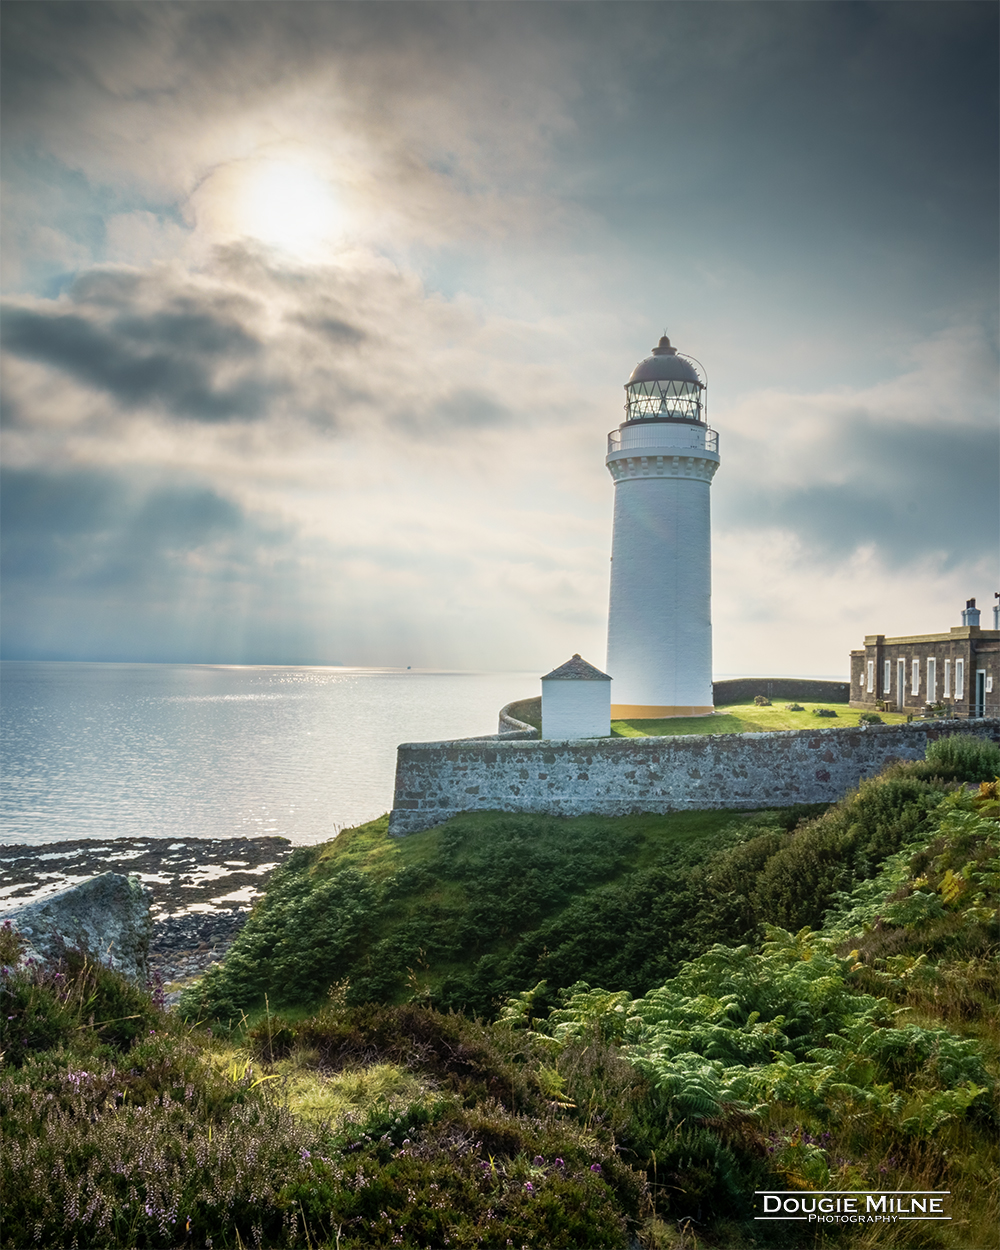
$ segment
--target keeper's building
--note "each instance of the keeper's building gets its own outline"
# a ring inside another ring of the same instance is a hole
[[[962,614],[962,624],[944,633],[904,637],[866,636],[864,648],[851,651],[850,707],[882,711],[919,712],[928,706],[949,708],[956,717],[1000,716],[1000,628],[982,629],[979,624],[980,612],[971,598]]]

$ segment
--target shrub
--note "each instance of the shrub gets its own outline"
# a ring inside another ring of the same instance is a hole
[[[838,713],[834,709],[822,707],[812,709],[813,716],[830,718],[831,717],[837,717]]]
[[[785,710],[790,711],[803,711],[804,707],[802,705],[793,702],[785,706]]]
[[[994,742],[967,734],[955,734],[932,741],[926,751],[925,760],[933,774],[963,782],[979,782],[991,780],[1000,773],[1000,747]]]
[[[877,872],[882,862],[932,825],[931,814],[940,801],[942,793],[926,781],[908,776],[888,775],[863,781],[858,790],[819,818],[801,827],[762,865],[755,877],[744,887],[756,922],[780,925],[794,931],[806,925],[818,928],[835,895]]]
[[[114,971],[95,962],[79,951],[69,950],[60,965],[42,966],[32,964],[21,969],[6,968],[0,976],[0,1049],[7,1063],[18,1067],[33,1053],[74,1042],[78,1046],[88,1040],[115,1050],[126,1050],[134,1040],[155,1026],[160,1014],[147,993]]]
[[[859,717],[859,724],[884,724],[883,718],[879,714],[872,712],[862,712]]]
[[[12,966],[16,964],[26,946],[25,941],[13,927],[10,920],[5,920],[0,927],[0,966]]]
[[[771,699],[762,694],[759,694],[754,697],[754,705],[764,707],[771,706]]]

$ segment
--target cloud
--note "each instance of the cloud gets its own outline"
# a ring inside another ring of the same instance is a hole
[[[123,409],[148,408],[193,421],[212,422],[259,419],[286,385],[268,372],[264,347],[252,324],[257,302],[247,294],[169,267],[146,270],[112,267],[82,270],[64,296],[54,300],[8,300],[2,308],[4,350],[10,356],[36,362],[104,396]]]
[[[219,250],[196,272],[175,264],[150,268],[97,267],[82,271],[59,299],[13,298],[3,304],[3,348],[9,360],[42,367],[34,375],[7,368],[7,410],[22,427],[37,423],[46,404],[31,395],[31,386],[58,377],[72,389],[59,391],[60,411],[94,414],[93,396],[108,400],[103,425],[121,438],[121,417],[209,425],[257,422],[274,430],[298,423],[353,437],[420,440],[436,430],[471,435],[524,421],[563,422],[574,404],[585,403],[584,387],[563,388],[563,400],[537,413],[537,398],[558,386],[559,370],[519,358],[524,327],[495,317],[487,328],[480,307],[461,299],[446,301],[425,291],[417,276],[369,254],[355,254],[347,265],[295,267],[278,261],[257,249],[234,245]],[[561,347],[564,332],[556,325],[547,336]]]
[[[880,633],[891,636],[944,632],[961,623],[960,612],[972,594],[987,602],[996,574],[995,553],[950,564],[931,554],[901,562],[886,557],[872,546],[862,546],[836,559],[817,555],[815,548],[786,529],[717,530],[713,546],[713,610],[714,666],[717,675],[786,675],[845,676],[849,670],[849,651],[862,645],[865,634]]]
[[[182,251],[190,239],[190,232],[178,223],[147,210],[134,210],[129,212],[113,214],[105,221],[105,240],[109,257],[120,264],[145,267],[157,261],[168,259]]]
[[[445,301],[386,261],[358,256],[353,266],[290,268],[255,250],[231,245],[198,272],[171,266],[87,270],[60,299],[10,301],[6,387],[17,425],[9,437],[8,463],[24,475],[8,488],[7,576],[14,591],[6,646],[33,647],[29,618],[45,618],[53,652],[81,653],[69,621],[87,618],[98,645],[193,659],[227,639],[234,659],[260,663],[278,654],[301,661],[540,667],[567,649],[603,652],[612,489],[603,467],[603,432],[614,419],[581,371],[574,324],[533,325],[492,314],[463,297]],[[751,393],[718,411],[724,462],[713,488],[718,629],[749,642],[743,623],[749,597],[779,631],[782,603],[793,603],[802,649],[828,638],[823,671],[838,671],[850,627],[807,624],[825,609],[811,588],[804,603],[794,588],[836,586],[842,597],[853,576],[958,592],[990,549],[990,359],[980,334],[958,330],[914,349],[908,370],[872,386],[821,391]],[[765,578],[768,591],[761,600],[744,575],[752,566]],[[149,358],[164,372],[158,381],[136,366]],[[253,406],[231,400],[253,382]],[[241,622],[237,643],[224,621]],[[788,672],[817,664],[788,660]]]
[[[574,651],[602,654],[612,487],[602,464],[604,433],[620,419],[621,383],[663,325],[708,364],[724,462],[715,484],[717,643],[795,657],[782,667],[836,672],[889,593],[917,619],[943,595],[984,593],[995,506],[995,75],[991,6],[207,4],[56,4],[7,6],[2,82],[9,296],[3,310],[5,461],[11,470],[7,556],[19,645],[65,654],[325,660],[551,667]],[[296,258],[253,234],[252,174],[295,169],[323,188],[322,244]]]
[[[3,573],[12,592],[14,583],[44,583],[54,578],[87,590],[127,587],[136,596],[155,586],[158,595],[167,591],[167,583],[185,575],[184,564],[193,554],[206,552],[221,542],[227,546],[227,559],[235,554],[231,541],[248,527],[241,509],[206,485],[187,482],[145,482],[106,471],[78,470],[58,473],[6,469],[2,471]]]
[[[929,553],[942,553],[952,562],[975,559],[996,550],[996,519],[1000,511],[996,466],[1000,457],[1000,434],[959,427],[929,430],[891,428],[878,420],[845,412],[835,431],[808,456],[782,458],[784,472],[764,468],[759,478],[751,480],[743,467],[736,469],[738,480],[718,493],[724,497],[722,516],[728,525],[766,529],[779,528],[794,532],[822,558],[846,556],[861,546],[872,546],[892,562],[921,560]],[[730,447],[733,461],[739,465],[739,449]],[[837,481],[829,480],[833,465]]]
[[[808,394],[771,391],[748,396],[721,415],[723,468],[718,477],[717,514],[722,525],[734,529],[783,529],[798,536],[822,560],[844,559],[863,546],[878,552],[890,564],[921,562],[931,555],[953,566],[995,554],[1000,503],[1000,431],[996,424],[997,360],[981,330],[964,326],[925,342],[911,350],[911,368],[894,378],[869,386]]]
[[[503,529],[504,502],[480,498],[477,511],[432,504],[433,486],[419,513],[412,495],[397,500],[391,487],[374,497],[366,490],[326,504],[334,512],[333,527],[320,535],[261,506],[254,508],[187,474],[6,469],[3,481],[3,636],[5,657],[218,661],[240,663],[321,663],[400,664],[522,668],[541,638],[543,654],[559,656],[567,627],[600,648],[603,616],[588,605],[601,598],[585,548],[567,560],[542,516],[516,517]],[[453,542],[457,524],[462,528],[463,544]]]
[[[271,518],[250,513],[212,487],[184,475],[119,473],[84,469],[62,472],[6,469],[2,479],[4,656],[98,659],[192,659],[209,652],[252,660],[269,649],[284,650],[289,661],[319,640],[309,636],[317,622],[305,619],[286,640],[270,619],[283,590],[295,590],[302,562],[289,527]]]

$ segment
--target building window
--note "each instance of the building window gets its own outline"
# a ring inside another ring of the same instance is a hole
[[[920,686],[920,667],[918,659],[912,659],[911,694],[918,695]]]
[[[884,660],[883,688],[883,693],[887,695],[891,693],[891,676],[892,666],[890,660]]]
[[[960,700],[964,698],[964,659],[960,658],[955,660],[955,696],[956,700]]]
[[[875,662],[872,660],[867,660],[867,684],[866,689],[868,693],[872,693],[874,689],[874,676]]]
[[[948,698],[951,696],[951,663],[950,659],[945,659],[944,664],[944,680],[943,697]]]
[[[927,702],[931,704],[936,703],[936,658],[927,658]]]
[[[859,671],[859,687],[863,689],[865,680],[864,667]]]

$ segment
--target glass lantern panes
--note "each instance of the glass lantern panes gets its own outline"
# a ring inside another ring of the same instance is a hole
[[[701,386],[694,382],[678,380],[654,380],[631,383],[626,387],[627,399],[626,406],[627,420],[658,418],[691,421],[701,421]]]

